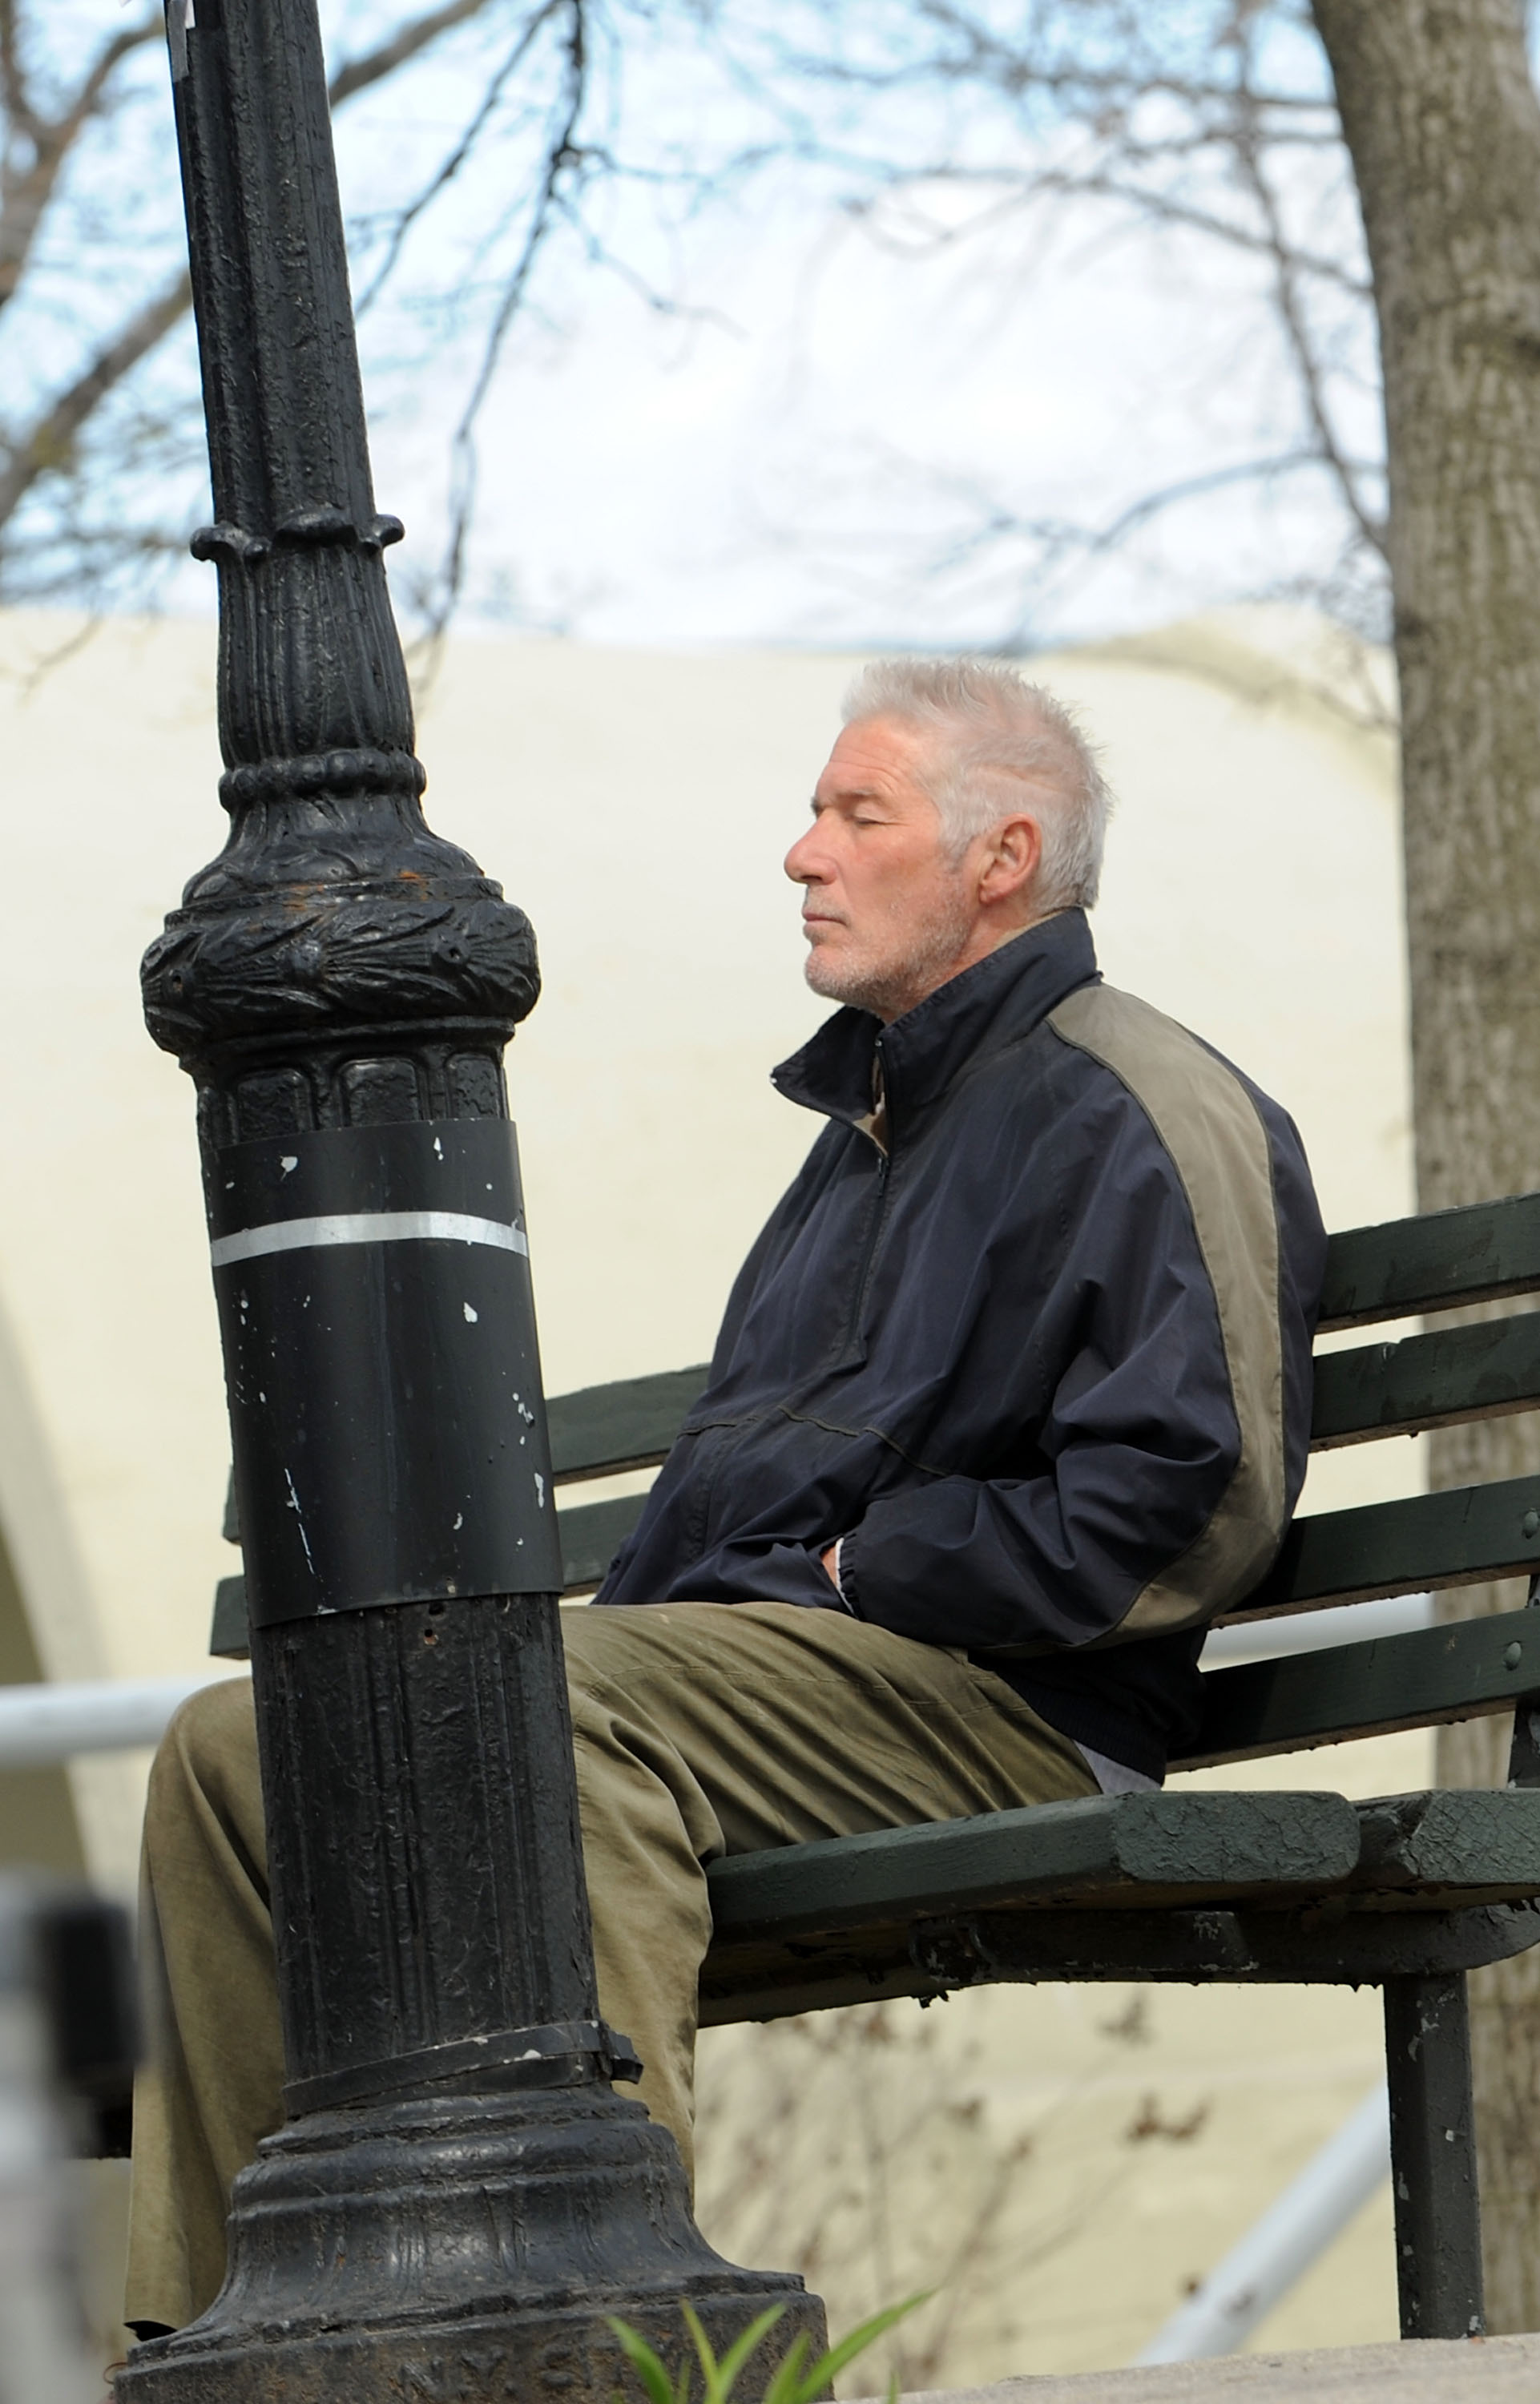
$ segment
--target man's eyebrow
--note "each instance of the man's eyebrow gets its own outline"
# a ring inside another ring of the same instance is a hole
[[[871,786],[842,785],[829,801],[821,801],[815,790],[809,804],[815,814],[833,802],[870,800],[880,800],[884,798],[882,789]]]

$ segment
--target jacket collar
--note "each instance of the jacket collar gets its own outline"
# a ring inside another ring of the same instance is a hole
[[[1090,930],[1083,911],[1071,908],[1030,928],[952,979],[888,1027],[870,1012],[846,1006],[826,1021],[805,1047],[771,1072],[774,1084],[789,1100],[853,1125],[872,1111],[875,1072],[879,1067],[891,1126],[897,1135],[912,1115],[941,1097],[969,1062],[1031,1031],[1067,994],[1099,975]]]

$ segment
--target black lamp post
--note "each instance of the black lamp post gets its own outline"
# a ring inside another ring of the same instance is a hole
[[[217,517],[193,548],[218,565],[226,850],[192,881],[144,965],[149,1028],[194,1076],[244,1534],[290,2118],[235,2185],[226,2287],[198,2324],[137,2351],[117,2384],[126,2404],[378,2404],[470,2398],[608,2404],[624,2371],[604,2315],[620,2313],[675,2353],[687,2298],[720,2341],[771,2302],[818,2340],[822,2310],[794,2278],[733,2270],[698,2235],[675,2146],[610,2086],[637,2064],[597,2015],[555,1594],[560,1584],[525,1236],[500,1054],[539,993],[531,929],[469,857],[426,829],[408,688],[381,555],[401,529],[372,499],[315,0],[169,0],[168,21]]]

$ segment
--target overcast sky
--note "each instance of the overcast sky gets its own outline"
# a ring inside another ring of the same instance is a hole
[[[1001,205],[1003,180],[1098,138],[1021,101],[930,73],[894,100],[830,91],[827,45],[867,46],[886,73],[903,40],[931,44],[929,13],[896,0],[737,0],[724,10],[619,0],[592,15],[612,34],[579,148],[621,158],[584,195],[582,225],[543,251],[479,424],[480,478],[462,623],[525,626],[621,644],[1040,645],[1165,622],[1220,601],[1305,593],[1329,576],[1342,541],[1341,511],[1320,473],[1214,484],[1099,552],[1083,541],[1160,488],[1209,479],[1298,445],[1301,410],[1254,259],[1079,201],[1052,225]],[[529,193],[561,93],[556,35],[498,80],[510,39],[529,12],[494,7],[412,68],[338,111],[337,133],[380,505],[406,520],[409,541],[389,559],[402,613],[443,553],[451,442],[490,312],[522,240]],[[15,376],[46,384],[172,268],[183,246],[162,57],[136,59],[137,112],[105,128],[75,178],[73,208],[11,328]],[[128,473],[127,513],[178,535],[208,515],[192,333],[182,326],[119,401],[169,429]],[[1285,199],[1316,251],[1351,262],[1359,235],[1329,125],[1321,147],[1284,154]],[[1358,455],[1373,460],[1380,442],[1368,313],[1349,301],[1334,371]],[[840,202],[925,159],[959,162],[976,176],[966,205],[987,222],[961,237],[962,202],[931,185],[860,222]],[[491,91],[497,97],[484,138],[413,227],[383,300],[367,306],[389,226],[432,180]],[[366,51],[410,0],[326,0],[331,63]],[[1278,73],[1318,109],[1326,91],[1319,46],[1280,8]],[[1215,15],[1214,0],[1188,0],[1146,21],[1168,49]],[[213,611],[215,578],[189,563],[169,569],[169,605]],[[795,27],[828,37],[819,74],[777,79]],[[118,0],[61,0],[59,42],[100,22]],[[1216,198],[1213,160],[1183,157],[1188,197]],[[1016,35],[1016,0],[973,0]],[[746,150],[771,162],[722,178]]]
[[[611,273],[560,242],[545,256],[483,417],[469,622],[489,616],[624,643],[1030,643],[1166,621],[1214,601],[1288,592],[1330,569],[1341,531],[1332,496],[1317,477],[1218,488],[1088,563],[1075,548],[1048,574],[1031,539],[975,535],[1002,517],[1102,527],[1153,489],[1291,448],[1300,412],[1253,262],[1079,202],[1052,228],[1013,214],[942,248],[915,243],[913,205],[860,225],[837,206],[840,175],[803,162],[763,172],[687,217],[643,186],[603,187],[593,217],[633,275]],[[366,313],[362,333],[380,501],[408,520],[411,547],[391,556],[399,593],[441,536],[448,444],[475,344],[450,304],[458,242],[468,292],[483,265],[487,177],[513,174],[524,123],[425,222],[398,283],[407,300]],[[447,68],[399,96],[367,101],[339,119],[344,194],[356,229],[385,218],[436,155],[469,91]],[[763,135],[765,119],[675,37],[626,73],[621,136],[694,165]],[[852,103],[834,133],[898,155],[1026,158],[1055,141],[973,96],[948,113],[927,93],[909,126]],[[1333,169],[1309,236],[1351,259],[1358,229]],[[1365,335],[1359,437],[1365,456],[1379,447],[1371,337]],[[919,196],[932,224],[957,224],[963,203],[932,190]],[[369,283],[368,239],[360,239],[355,286]],[[1324,67],[1284,62],[1308,85]]]
[[[1278,361],[1262,315],[1211,254],[1200,265],[1154,234],[1116,241],[1064,238],[1030,274],[1006,236],[924,262],[891,256],[847,224],[815,225],[790,213],[764,225],[726,223],[702,249],[689,284],[695,318],[660,322],[618,281],[595,275],[556,330],[530,329],[513,347],[483,422],[476,590],[524,621],[618,643],[1026,641],[1167,620],[1209,602],[1286,587],[1330,557],[1333,516],[1323,491],[1309,482],[1221,491],[1183,507],[1097,565],[1072,559],[1054,577],[1034,573],[1023,540],[969,541],[1001,509],[1100,525],[1149,489],[1279,447]],[[439,518],[451,384],[430,378],[375,403],[379,496],[427,539]]]

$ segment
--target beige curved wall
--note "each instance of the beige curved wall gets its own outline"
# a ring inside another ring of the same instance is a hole
[[[736,1262],[816,1130],[766,1080],[821,1014],[803,985],[794,896],[778,871],[833,734],[850,660],[781,652],[686,657],[466,637],[453,644],[422,718],[431,817],[501,877],[539,929],[546,997],[509,1057],[525,1166],[548,1386],[553,1390],[703,1357]],[[233,1564],[217,1533],[228,1454],[188,1083],[147,1041],[137,1012],[137,959],[184,881],[220,841],[210,626],[0,615],[0,693],[12,894],[0,965],[6,1145],[0,1184],[0,1518],[47,1675],[145,1675],[199,1667],[215,1580]],[[1411,1203],[1393,750],[1371,714],[1383,664],[1341,652],[1315,621],[1284,612],[1235,613],[1041,664],[1045,678],[1086,711],[1122,797],[1096,929],[1107,974],[1183,1017],[1240,1062],[1296,1114],[1334,1223],[1395,1215]],[[987,1998],[947,2024],[958,2062],[975,2047],[988,2122],[1037,2135],[1043,2174],[1009,2222],[1015,2318],[980,2323],[948,2371],[970,2376],[1125,2358],[1377,2075],[1373,1998],[1165,1993],[1113,2059],[1098,2033],[1128,2001],[1082,1989]],[[1276,2342],[1392,2333],[1389,2235],[1369,2217],[1263,2334]],[[132,1880],[144,1762],[88,1764],[73,1774],[90,1860],[114,1884]],[[707,2048],[707,2077],[728,2094],[705,2151],[707,2193],[724,2236],[743,2198],[731,2098],[768,2091],[730,2031]],[[1256,1773],[1387,1791],[1424,1777],[1428,1748],[1418,1739]],[[1418,1482],[1414,1446],[1330,1456],[1311,1491],[1365,1497]],[[1081,2232],[1043,2251],[1032,2230],[1068,2195]]]
[[[539,933],[546,996],[510,1053],[510,1083],[524,1152],[548,1383],[552,1390],[704,1356],[734,1267],[815,1128],[771,1091],[765,1071],[818,1023],[781,854],[801,824],[852,662],[825,654],[660,655],[468,637],[453,645],[422,717],[431,813],[528,907]],[[0,686],[13,900],[0,968],[7,1155],[0,1180],[0,1301],[12,1325],[13,1391],[35,1399],[33,1453],[9,1446],[0,1492],[49,1675],[153,1674],[194,1668],[203,1656],[212,1584],[231,1563],[217,1533],[228,1452],[187,1080],[147,1041],[137,1006],[137,960],[186,877],[220,842],[210,626],[112,621],[88,632],[49,614],[0,616]],[[1087,714],[1122,797],[1096,929],[1107,972],[1197,1027],[1280,1096],[1299,1117],[1334,1223],[1393,1214],[1409,1204],[1405,1012],[1391,743],[1356,721],[1365,669],[1301,614],[1236,612],[1101,651],[1058,654],[1043,672]],[[138,1766],[102,1764],[77,1774],[98,1860],[127,1875]],[[1323,1465],[1361,1490],[1414,1474],[1405,1447]]]

